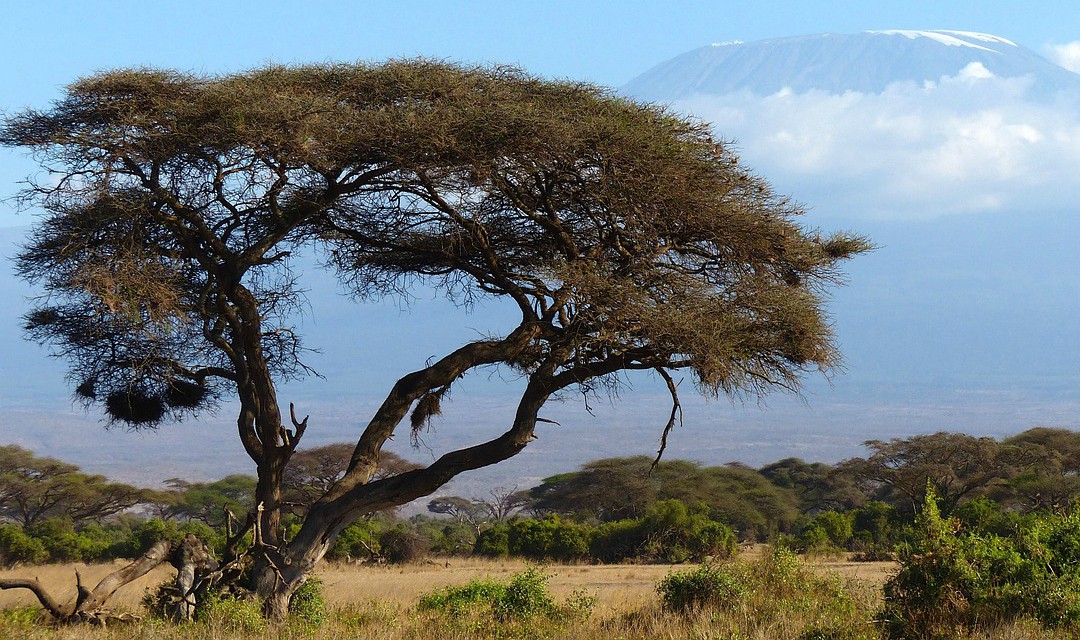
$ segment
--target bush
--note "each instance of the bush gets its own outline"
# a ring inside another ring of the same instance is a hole
[[[37,564],[47,561],[49,555],[45,546],[40,540],[30,536],[18,525],[9,524],[0,526],[0,561],[8,568],[18,563]]]
[[[711,520],[701,511],[692,512],[679,500],[661,500],[649,509],[644,518],[606,523],[600,526],[593,538],[591,548],[593,557],[605,562],[616,562],[628,559],[676,563],[691,561],[702,561],[708,557],[725,558],[733,556],[737,548],[736,537],[732,530],[724,524]]]
[[[1011,622],[1025,618],[1036,620],[1043,626],[1065,628],[1073,632],[1080,630],[1080,516],[1049,514],[1037,519],[1008,537],[977,531],[963,531],[959,520],[941,518],[932,489],[928,490],[910,542],[897,551],[902,570],[885,584],[885,608],[883,614],[887,635],[893,638],[943,638],[969,632],[981,626]]]
[[[509,541],[509,528],[506,524],[498,523],[491,527],[481,532],[477,537],[474,549],[475,554],[489,557],[498,558],[508,556],[510,552]]]
[[[226,597],[212,596],[206,599],[205,605],[198,608],[196,614],[198,619],[207,621],[210,625],[247,635],[262,634],[268,629],[268,622],[263,615],[260,603],[255,600]]]
[[[869,621],[852,594],[838,578],[822,577],[804,566],[796,554],[786,547],[774,545],[770,553],[753,563],[706,564],[692,570],[673,573],[659,582],[657,588],[664,610],[687,615],[687,620],[725,621],[734,632],[730,637],[783,637],[813,639],[830,638],[878,638],[878,631]]]
[[[396,563],[414,562],[423,558],[428,552],[427,542],[416,532],[411,530],[405,525],[400,525],[384,532],[379,536],[378,543],[381,555],[387,562]]]
[[[589,558],[589,543],[595,531],[593,527],[564,520],[553,514],[542,519],[526,518],[515,518],[506,525],[507,545],[509,554],[521,556],[537,560],[576,561]]]
[[[323,583],[318,577],[312,576],[299,586],[293,594],[289,604],[289,613],[298,620],[313,626],[320,626],[328,617],[325,598],[322,592]]]
[[[471,614],[500,623],[512,622],[523,623],[538,618],[542,618],[557,622],[587,618],[595,604],[595,599],[580,592],[574,594],[562,605],[556,603],[548,591],[548,576],[537,567],[531,567],[511,577],[507,584],[490,580],[474,580],[463,586],[443,588],[420,597],[418,609],[458,618]]]
[[[801,525],[794,539],[794,547],[803,553],[839,553],[848,548],[852,542],[853,534],[853,513],[839,513],[835,511],[825,511],[805,520]]]
[[[362,558],[366,559],[378,556],[381,552],[379,537],[382,530],[381,521],[374,518],[369,519],[363,519],[348,526],[343,529],[328,552],[326,558],[330,560],[343,560],[353,558]]]
[[[53,562],[75,562],[83,560],[83,545],[75,531],[73,523],[69,520],[58,518],[48,518],[35,525],[28,533],[42,542],[48,554],[49,560]]]
[[[746,595],[746,588],[741,580],[722,566],[710,565],[702,565],[695,569],[671,573],[656,586],[664,608],[675,611],[686,611],[708,606],[727,606],[734,600]]]

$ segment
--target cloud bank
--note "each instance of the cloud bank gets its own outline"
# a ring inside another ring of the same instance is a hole
[[[1075,73],[1080,73],[1080,41],[1075,41],[1068,43],[1050,45],[1047,49],[1048,58],[1057,64]]]
[[[673,103],[673,108],[711,122],[720,137],[734,141],[744,161],[770,179],[779,191],[823,210],[854,217],[925,218],[989,211],[1069,210],[1080,200],[1080,103],[1075,96],[1035,97],[1028,94],[1032,83],[1029,78],[999,78],[979,63],[971,63],[952,76],[919,85],[912,82],[892,84],[881,94],[782,91],[765,97],[743,92],[719,96],[701,96]]]

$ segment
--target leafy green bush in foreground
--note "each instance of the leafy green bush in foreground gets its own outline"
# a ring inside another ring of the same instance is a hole
[[[496,623],[526,623],[538,619],[559,622],[588,618],[595,603],[595,598],[577,591],[564,603],[558,604],[548,591],[548,577],[543,571],[535,567],[531,567],[513,576],[506,583],[490,580],[474,580],[462,586],[444,588],[421,596],[418,605],[419,610],[447,616],[453,619],[472,617]]]
[[[897,550],[902,570],[885,584],[885,606],[883,614],[887,635],[892,638],[950,638],[960,634],[1027,619],[1037,621],[1041,626],[1080,632],[1080,514],[1043,514],[1006,537],[981,531],[965,531],[958,519],[941,517],[933,489],[928,489],[911,542]]]

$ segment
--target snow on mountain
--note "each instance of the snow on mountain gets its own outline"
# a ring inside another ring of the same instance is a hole
[[[990,75],[1002,78],[1029,78],[1034,92],[1048,94],[1064,90],[1080,92],[1080,76],[1052,63],[1030,50],[1000,36],[963,31],[935,30],[883,30],[849,34],[823,34],[780,38],[751,42],[718,43],[693,50],[662,63],[631,80],[621,90],[628,95],[651,101],[673,101],[696,95],[719,95],[741,90],[765,96],[785,89],[798,93],[813,90],[821,90],[837,94],[846,92],[881,93],[888,85],[900,82],[931,83],[956,75],[965,68],[983,69]]]

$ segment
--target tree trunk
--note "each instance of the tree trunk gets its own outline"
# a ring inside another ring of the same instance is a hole
[[[256,517],[252,590],[261,598],[268,599],[277,592],[281,577],[281,504],[283,493],[283,475],[287,457],[280,454],[281,449],[266,447],[266,456],[267,460],[259,466],[256,493]]]

